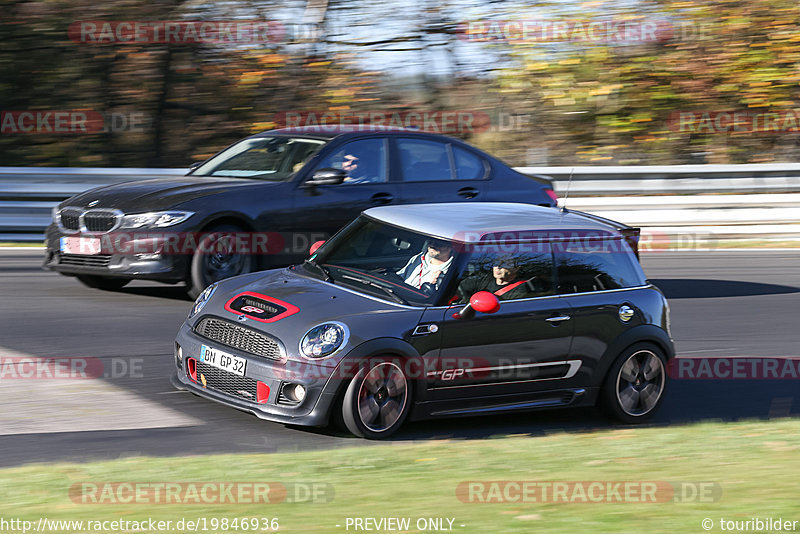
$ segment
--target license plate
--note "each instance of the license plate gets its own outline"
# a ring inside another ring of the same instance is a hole
[[[60,253],[86,255],[96,255],[101,253],[101,242],[100,238],[90,237],[60,237]]]
[[[244,376],[246,367],[247,360],[243,358],[203,345],[202,344],[200,352],[200,361],[217,368],[240,376]]]

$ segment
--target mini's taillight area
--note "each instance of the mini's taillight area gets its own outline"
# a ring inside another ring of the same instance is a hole
[[[558,197],[554,190],[550,189],[545,189],[545,193],[553,200],[554,204],[556,204],[557,206]]]
[[[197,378],[196,359],[194,358],[186,358],[186,367],[187,373],[192,380],[196,382]]]
[[[256,399],[258,403],[262,404],[267,402],[270,393],[270,389],[268,385],[258,380],[256,391]]]

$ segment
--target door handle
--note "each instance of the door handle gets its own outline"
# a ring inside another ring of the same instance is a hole
[[[571,317],[567,315],[561,315],[559,316],[550,317],[546,319],[544,319],[548,322],[554,323],[557,322],[566,321],[571,319]]]
[[[460,189],[457,194],[462,197],[469,199],[471,199],[479,195],[479,191],[472,187],[465,187]]]
[[[376,203],[385,204],[391,203],[394,199],[393,195],[389,193],[384,192],[380,192],[374,194],[371,198],[372,201]]]

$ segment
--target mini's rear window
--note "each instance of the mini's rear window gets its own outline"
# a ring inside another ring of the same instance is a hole
[[[553,243],[558,279],[558,292],[562,294],[579,293],[636,287],[645,284],[645,277],[628,244],[621,238],[607,239],[560,242]]]

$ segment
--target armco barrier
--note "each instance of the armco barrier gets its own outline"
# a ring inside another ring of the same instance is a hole
[[[723,235],[732,235],[785,237],[800,235],[800,164],[756,164],[752,165],[690,165],[622,167],[521,167],[516,169],[522,173],[548,175],[554,179],[556,192],[563,200],[569,183],[569,208],[593,212],[628,224],[666,229],[702,227],[724,229]],[[187,169],[0,167],[0,241],[27,242],[42,241],[44,229],[50,221],[52,207],[62,200],[94,187],[135,180],[182,176]],[[769,227],[767,234],[757,231],[757,226]]]

